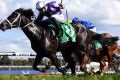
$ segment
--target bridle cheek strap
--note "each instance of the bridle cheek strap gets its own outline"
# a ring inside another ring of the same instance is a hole
[[[14,13],[18,14],[16,18],[12,23],[7,19],[5,19],[10,25],[11,29],[13,27],[11,26],[16,26],[18,25],[12,25],[17,21],[20,17],[19,26],[18,24],[19,27],[20,25],[20,21],[21,23],[20,13],[14,12]]]

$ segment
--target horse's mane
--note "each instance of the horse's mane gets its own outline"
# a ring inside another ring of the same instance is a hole
[[[34,23],[37,25],[42,27],[45,26],[43,27],[49,29],[48,28],[47,24],[48,26],[48,23],[46,23],[46,20],[40,21],[36,19],[38,18],[36,18],[32,9],[26,9],[20,8],[14,11],[15,12],[21,13],[19,14],[23,15],[28,18],[28,19],[32,21],[31,18],[31,17],[35,17]],[[41,25],[42,25],[42,26],[41,26]]]
[[[116,40],[117,42],[119,39],[119,37],[115,36],[108,37],[108,38],[103,35],[106,34],[106,33],[99,34],[99,33],[94,32],[90,30],[88,30],[90,35],[91,33],[93,37],[92,36],[93,40],[97,40],[107,45],[110,45],[117,44]],[[108,34],[109,33],[107,33],[107,34]]]
[[[13,12],[17,12],[25,16],[30,19],[32,15],[33,17],[34,15],[34,11],[33,13],[32,9],[26,9],[20,8],[18,9]]]

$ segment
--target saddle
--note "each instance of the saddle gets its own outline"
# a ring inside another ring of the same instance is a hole
[[[54,23],[53,25],[49,19],[45,19],[47,20],[43,20],[41,23],[43,24],[41,25],[45,27],[43,28],[47,28],[51,30],[54,37],[54,38],[58,38],[60,43],[64,43],[69,41],[76,42],[76,34],[75,30],[71,24],[67,22],[61,23],[59,25],[59,34],[57,34],[56,29],[54,25]]]

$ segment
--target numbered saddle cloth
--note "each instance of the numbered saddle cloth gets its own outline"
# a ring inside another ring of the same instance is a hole
[[[60,43],[64,43],[68,41],[76,42],[76,35],[75,30],[71,24],[67,22],[63,22],[65,23],[61,23],[60,26],[60,32],[61,34],[59,40],[60,38]]]

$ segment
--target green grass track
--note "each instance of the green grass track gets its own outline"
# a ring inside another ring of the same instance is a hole
[[[120,74],[105,74],[103,75],[86,75],[88,76],[84,75],[74,76],[69,76],[55,75],[0,75],[0,80],[120,80]]]

